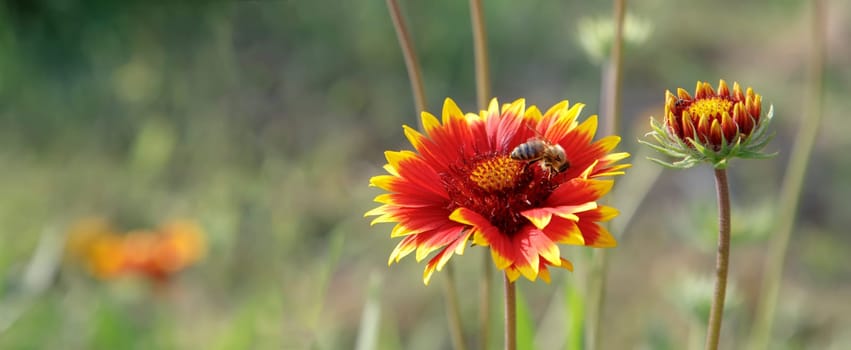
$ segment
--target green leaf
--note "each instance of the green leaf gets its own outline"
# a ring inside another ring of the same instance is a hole
[[[381,305],[381,288],[382,284],[380,274],[373,272],[370,276],[368,285],[367,298],[361,315],[360,326],[358,333],[355,350],[372,350],[376,348],[378,336],[378,332],[380,323]]]
[[[517,349],[535,349],[534,341],[535,325],[527,304],[523,295],[518,288],[517,291],[516,314],[517,318],[516,322],[517,330]]]
[[[586,301],[577,283],[571,279],[566,279],[566,301],[567,335],[566,350],[583,350],[583,339],[585,311],[584,307]]]

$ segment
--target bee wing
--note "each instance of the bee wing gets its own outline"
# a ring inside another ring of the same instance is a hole
[[[552,143],[540,132],[536,129],[529,124],[531,123],[525,123],[524,125],[531,131],[536,135],[532,137],[530,137],[527,141],[527,142],[535,140],[539,140],[543,141],[548,144]]]

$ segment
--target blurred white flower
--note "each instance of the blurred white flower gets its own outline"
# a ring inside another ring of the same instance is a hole
[[[592,61],[596,63],[600,63],[607,59],[609,55],[614,37],[615,25],[612,18],[595,18],[587,17],[580,20],[578,24],[579,42],[581,46]],[[644,43],[649,37],[653,29],[652,23],[642,18],[626,13],[624,20],[623,38],[625,46],[638,46]]]

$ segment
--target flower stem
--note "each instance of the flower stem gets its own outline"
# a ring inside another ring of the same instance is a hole
[[[822,104],[823,68],[825,56],[826,8],[824,1],[817,0],[812,3],[811,40],[809,76],[810,78],[808,100],[799,131],[790,158],[781,190],[780,207],[778,211],[779,220],[776,235],[771,243],[766,257],[764,277],[762,283],[762,296],[756,310],[756,318],[751,334],[749,350],[763,350],[769,347],[772,327],[783,274],[784,261],[794,223],[809,160],[820,124]]]
[[[585,340],[585,349],[591,350],[599,348],[601,315],[602,313],[603,299],[606,289],[606,280],[608,261],[608,249],[598,249],[593,252],[588,285],[588,297],[586,309],[587,311],[586,317]]]
[[[466,347],[463,337],[463,333],[460,318],[460,311],[458,299],[457,290],[455,283],[454,268],[450,265],[446,265],[446,273],[444,287],[444,291],[446,302],[446,312],[453,348],[457,350],[464,350]]]
[[[474,57],[477,97],[477,103],[480,110],[487,108],[488,100],[491,96],[489,72],[489,64],[487,50],[487,35],[482,10],[481,0],[469,0],[472,30],[473,34]],[[488,350],[490,310],[490,294],[493,277],[493,273],[491,271],[490,254],[484,254],[484,260],[482,278],[480,283],[479,326],[479,349],[484,350]]]
[[[716,279],[713,299],[710,311],[709,321],[705,346],[705,350],[716,350],[718,346],[726,293],[727,280],[729,260],[730,240],[730,207],[729,192],[726,169],[715,169],[715,175],[719,214],[719,234],[718,247],[716,259]]]
[[[626,0],[615,0],[613,8],[615,31],[609,61],[602,67],[602,83],[604,87],[602,106],[604,122],[604,135],[612,135],[618,133],[620,116],[620,95],[622,84],[622,62],[623,30],[626,7]],[[609,254],[607,250],[596,250],[593,254],[588,296],[589,294],[589,301],[585,336],[586,340],[586,349],[599,349],[600,333],[600,326],[604,296],[606,289],[606,280]]]
[[[389,12],[392,19],[397,36],[404,58],[413,94],[416,111],[416,115],[425,110],[425,95],[420,67],[418,61],[406,24],[396,0],[386,0]]]
[[[605,135],[610,135],[615,134],[619,131],[620,109],[620,97],[622,82],[622,66],[623,56],[622,52],[623,44],[623,31],[625,14],[626,0],[614,0],[613,12],[615,26],[615,30],[609,59],[603,68],[603,84],[605,88],[602,116],[605,122],[603,131]]]
[[[514,282],[512,282],[506,272],[504,275],[505,297],[505,350],[516,350],[516,286]]]
[[[487,50],[487,36],[482,11],[481,0],[470,0],[471,19],[473,35],[477,97],[478,105],[480,109],[486,108],[488,100],[491,97],[489,71],[489,64]]]

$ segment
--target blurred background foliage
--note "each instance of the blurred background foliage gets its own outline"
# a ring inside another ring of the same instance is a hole
[[[439,286],[421,286],[422,265],[407,260],[387,269],[386,258],[396,242],[388,238],[390,226],[371,228],[361,214],[374,206],[367,178],[382,171],[383,150],[408,148],[400,124],[417,125],[405,69],[384,2],[266,1],[163,3],[124,1],[18,0],[0,5],[0,278],[0,349],[220,349],[339,348],[428,349],[449,347]],[[809,20],[807,0],[690,2],[650,0],[630,3],[629,12],[652,26],[644,44],[628,46],[625,54],[622,149],[633,153],[634,167],[617,190],[629,195],[626,178],[653,173],[636,141],[648,130],[648,117],[662,114],[664,89],[693,88],[695,81],[735,80],[755,88],[775,109],[776,139],[768,146],[781,154],[772,160],[733,163],[734,242],[731,270],[737,298],[723,334],[725,349],[744,344],[759,291],[762,264],[780,182],[797,127],[809,117],[804,109]],[[851,264],[848,209],[851,196],[850,124],[846,118],[851,82],[851,4],[834,0],[829,6],[823,125],[812,159],[787,262],[773,349],[851,348]],[[702,311],[694,285],[711,273],[715,226],[711,172],[701,167],[686,171],[664,171],[621,234],[620,246],[613,251],[603,317],[603,349],[682,349],[693,340],[689,334]],[[562,99],[588,104],[583,117],[599,112],[600,65],[583,50],[579,22],[610,16],[609,2],[485,0],[493,91],[503,102],[522,97],[544,109]],[[136,276],[106,281],[93,278],[62,254],[66,233],[85,217],[103,217],[122,232],[153,228],[171,219],[193,220],[202,228],[207,246],[205,258],[159,285]],[[467,112],[474,109],[475,94],[469,13],[465,1],[402,1],[423,69],[429,110],[437,113],[444,98],[451,95]],[[566,247],[565,256],[575,260],[577,273],[555,272],[553,284],[521,282],[524,318],[535,324],[534,343],[541,348],[571,346],[564,327],[575,327],[568,305],[581,305],[582,295],[561,286],[582,285],[588,252]],[[474,289],[482,252],[474,250],[454,259],[461,291]],[[463,319],[471,341],[476,322],[477,293],[461,293]],[[501,312],[495,304],[495,326]]]

